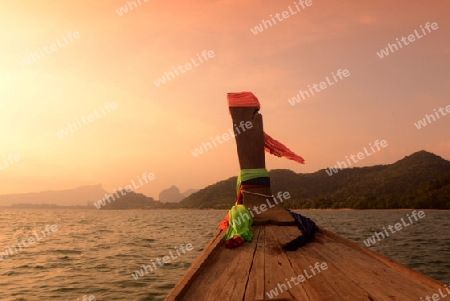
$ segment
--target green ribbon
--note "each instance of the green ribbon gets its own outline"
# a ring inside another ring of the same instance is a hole
[[[241,182],[261,177],[270,177],[268,172],[266,168],[260,168],[256,169],[241,169],[237,178],[236,190],[236,194],[238,192],[241,185]]]
[[[240,237],[242,240],[246,241],[251,242],[253,238],[252,227],[253,220],[247,208],[243,205],[236,205],[231,208],[228,213],[229,217],[229,224],[224,240],[232,239],[236,235]]]

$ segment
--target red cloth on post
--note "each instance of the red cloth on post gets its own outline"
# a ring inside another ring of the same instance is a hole
[[[300,156],[296,154],[283,144],[278,141],[274,139],[264,132],[264,150],[278,157],[284,157],[290,160],[303,164],[305,163],[304,159]],[[228,107],[255,107],[260,109],[260,104],[258,100],[255,95],[251,92],[241,92],[237,93],[227,93]]]
[[[260,110],[260,104],[258,100],[254,94],[250,92],[240,92],[238,93],[229,93],[227,94],[228,106],[231,107],[256,107]]]

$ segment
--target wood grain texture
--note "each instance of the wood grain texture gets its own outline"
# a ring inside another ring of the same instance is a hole
[[[218,232],[166,298],[167,301],[213,301],[217,300],[244,301],[269,300],[306,300],[312,301],[333,300],[405,301],[418,300],[422,297],[434,294],[444,287],[442,283],[423,275],[323,228],[318,231],[315,238],[302,248],[294,252],[287,252],[282,249],[283,245],[300,234],[299,230],[293,226],[262,225],[254,227],[254,240],[250,243],[246,243],[235,249],[226,249],[223,242],[223,232]],[[313,276],[310,270],[316,262],[327,264],[327,268]],[[291,279],[305,274],[305,270],[312,277],[296,284]],[[278,296],[270,299],[267,293],[279,287],[283,288],[283,292],[278,291]]]

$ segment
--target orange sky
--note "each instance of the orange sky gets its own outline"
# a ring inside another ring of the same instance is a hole
[[[442,117],[419,130],[413,124],[434,110],[449,105],[450,69],[450,5],[448,1],[358,1],[312,1],[312,5],[256,35],[249,30],[271,16],[295,7],[293,1],[242,1],[234,0],[170,1],[140,0],[140,6],[121,16],[115,11],[128,3],[122,0],[74,1],[27,1],[5,0],[0,3],[0,169],[0,194],[62,189],[101,183],[109,191],[129,183],[146,172],[155,174],[155,179],[137,191],[157,198],[161,190],[175,184],[182,190],[202,187],[237,174],[239,168],[234,141],[230,140],[195,158],[190,152],[214,136],[226,133],[231,126],[226,100],[226,92],[251,91],[260,99],[266,132],[305,158],[305,165],[274,157],[267,157],[268,169],[287,168],[299,172],[312,172],[334,165],[379,139],[388,141],[388,147],[358,162],[355,166],[391,163],[423,148],[450,160],[449,116]],[[293,106],[287,101],[309,85],[318,84],[339,69],[348,69],[351,76]],[[408,36],[428,22],[438,22],[438,29],[381,59],[375,53],[404,36]],[[153,82],[175,66],[189,62],[204,50],[213,50],[214,57],[158,87]],[[108,102],[117,104],[117,108],[60,139],[56,133],[75,121],[87,116]],[[24,67],[19,64],[33,52],[62,40],[70,32],[79,32],[79,37]],[[4,160],[10,154],[20,154],[20,160],[5,167]]]

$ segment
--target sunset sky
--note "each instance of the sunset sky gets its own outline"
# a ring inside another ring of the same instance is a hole
[[[161,190],[176,184],[182,191],[191,188],[201,188],[237,174],[239,170],[235,142],[230,140],[195,158],[191,152],[212,137],[226,133],[232,126],[226,100],[227,92],[252,91],[259,99],[266,132],[306,159],[305,165],[267,155],[267,169],[291,169],[296,172],[309,173],[332,166],[377,140],[387,140],[388,146],[353,166],[365,166],[392,163],[419,150],[427,150],[450,160],[450,116],[443,116],[419,130],[414,125],[427,114],[450,105],[450,4],[447,0],[425,1],[402,0],[390,1],[317,1],[296,13],[255,35],[251,29],[278,13],[295,8],[294,1],[218,0],[171,1],[135,0],[138,6],[120,16],[117,11],[128,2],[123,0],[34,1],[2,0],[0,8],[0,194],[66,189],[101,183],[108,192],[128,184],[144,173],[154,173],[156,178],[136,191],[157,198]],[[288,101],[309,85],[318,84],[339,69],[348,70],[351,75],[293,106]],[[428,22],[438,24],[438,28],[383,58],[376,55],[389,44],[420,30]],[[117,106],[79,128],[60,138],[56,133],[102,108],[108,103]],[[155,81],[178,65],[184,65],[195,60],[198,65],[164,84],[156,85]],[[23,60],[40,51],[45,54],[26,65]],[[199,64],[198,57],[205,50],[215,54]],[[19,161],[5,165],[8,155],[20,155]]]

